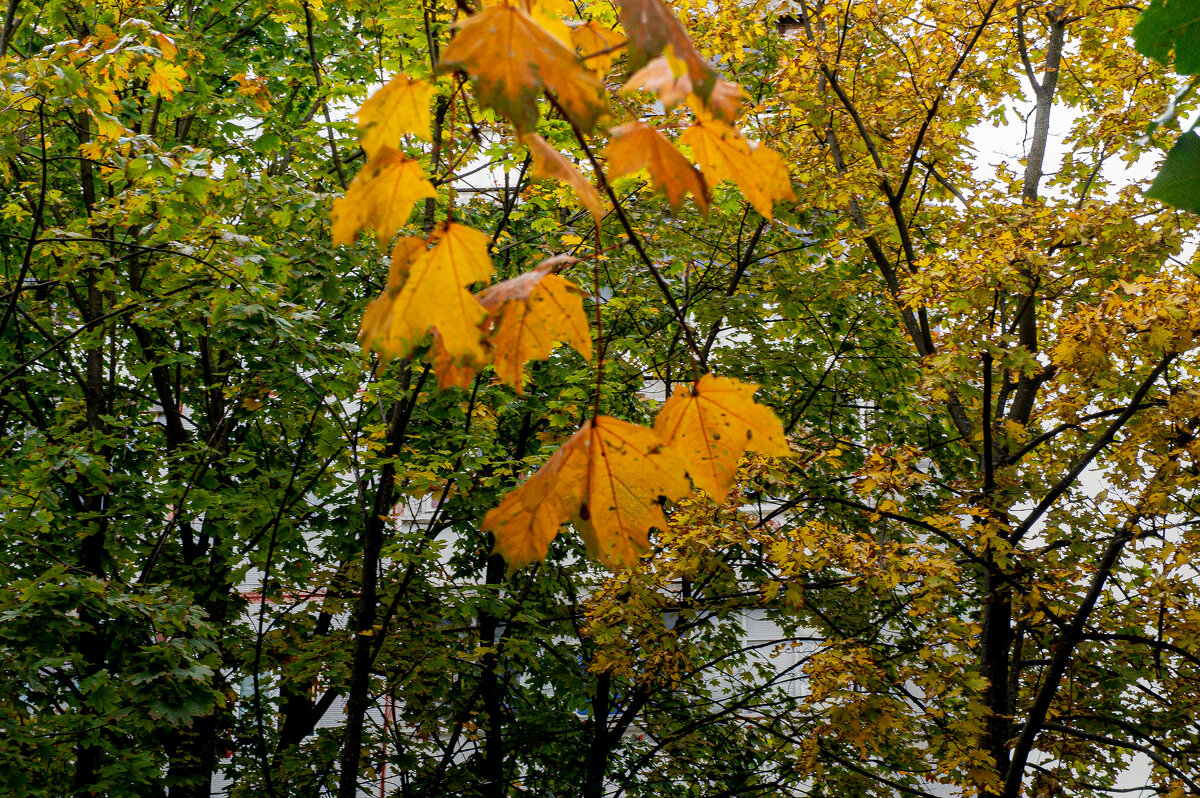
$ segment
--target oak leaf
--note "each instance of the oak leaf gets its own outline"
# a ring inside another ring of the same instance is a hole
[[[576,260],[562,255],[546,260],[531,271],[490,287],[479,295],[479,301],[489,313],[489,338],[496,374],[522,394],[523,363],[529,360],[547,358],[559,340],[568,343],[586,359],[591,360],[592,348],[590,330],[582,302],[582,291],[572,283],[553,272],[556,268]]]
[[[412,134],[426,141],[431,140],[431,121],[430,100],[435,88],[425,81],[414,79],[404,74],[398,74],[363,103],[356,115],[361,135],[361,145],[369,159],[384,147],[396,147],[403,135]]]
[[[703,101],[708,102],[718,79],[717,73],[700,55],[682,25],[669,8],[660,0],[618,0],[621,22],[629,38],[630,69],[636,72],[670,46],[675,57],[684,63],[694,91]]]
[[[675,147],[672,143],[653,126],[642,122],[632,122],[611,130],[613,137],[605,152],[608,159],[608,176],[611,180],[646,167],[656,189],[665,193],[670,204],[676,211],[682,206],[685,194],[692,193],[694,200],[702,212],[707,210],[709,195],[707,184],[700,174]]]
[[[604,213],[603,203],[598,192],[576,167],[564,156],[548,144],[539,134],[529,134],[521,138],[533,157],[532,169],[534,177],[559,180],[571,187],[582,204],[591,214],[597,226],[601,224]]]
[[[770,409],[752,401],[757,386],[706,373],[690,390],[681,386],[662,407],[655,421],[654,429],[666,443],[688,466],[688,471],[696,487],[706,491],[718,501],[724,501],[732,484],[740,458],[748,450],[774,456],[788,456],[790,452],[780,421]]]
[[[544,558],[561,525],[570,520],[582,536],[590,555],[611,566],[631,565],[648,549],[650,528],[667,529],[660,497],[676,500],[691,493],[684,464],[673,451],[667,450],[654,430],[605,416],[599,416],[588,422],[559,449],[542,468],[486,515],[482,528],[495,534],[495,550],[504,556],[511,570]]]
[[[440,346],[450,364],[479,366],[485,359],[480,326],[487,314],[482,305],[465,287],[489,279],[492,273],[491,260],[487,253],[488,237],[477,230],[455,223],[447,223],[435,234],[433,249],[414,248],[409,239],[401,239],[393,253],[392,275],[403,276],[403,286],[397,291],[391,286],[366,309],[359,338],[365,348],[373,349],[384,358],[407,357],[432,328],[440,335]]]
[[[697,162],[710,185],[725,180],[735,182],[741,189],[747,200],[766,218],[772,218],[774,199],[794,198],[789,176],[778,154],[761,145],[755,147],[732,128],[717,120],[701,121],[688,129],[680,136],[680,142],[690,147]]]
[[[538,117],[536,101],[543,89],[550,92],[571,121],[583,130],[591,129],[608,110],[599,78],[582,66],[575,54],[521,9],[508,6],[492,6],[462,21],[456,35],[443,52],[438,68],[442,72],[456,70],[465,72],[471,76],[478,101],[508,116],[520,131],[531,131]]]
[[[334,244],[352,244],[357,232],[364,227],[373,229],[381,242],[388,242],[407,221],[417,200],[437,196],[420,163],[387,146],[380,148],[353,180],[344,197],[334,200],[332,211],[332,235]]]

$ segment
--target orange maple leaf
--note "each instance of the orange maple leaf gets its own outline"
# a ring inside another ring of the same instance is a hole
[[[685,64],[695,93],[707,103],[713,92],[718,76],[716,72],[700,55],[682,25],[671,10],[660,0],[618,0],[621,22],[629,37],[628,47],[631,70],[636,72],[652,59],[662,54],[667,46],[671,47],[675,57]]]
[[[718,78],[710,95],[705,102],[701,100],[693,94],[689,98],[689,103],[702,117],[705,112],[713,117],[732,124],[740,113],[745,93],[739,84]]]
[[[170,61],[174,61],[177,55],[178,51],[173,39],[160,32],[155,31],[152,35],[157,44],[162,57]]]
[[[590,212],[597,226],[601,224],[604,213],[604,207],[600,195],[592,185],[568,159],[548,144],[539,134],[529,134],[521,138],[533,157],[532,171],[534,177],[560,180],[572,188],[583,206]]]
[[[662,407],[655,421],[654,429],[666,443],[684,461],[694,484],[714,497],[718,502],[724,500],[732,484],[740,458],[748,450],[774,456],[788,456],[790,452],[780,421],[770,409],[753,401],[756,385],[706,374],[689,390],[681,385]]]
[[[654,92],[665,108],[670,109],[682,102],[692,93],[692,81],[686,71],[677,72],[668,56],[660,56],[653,59],[632,75],[620,89],[621,93],[626,94],[641,89]]]
[[[439,389],[444,390],[451,387],[457,387],[465,390],[470,387],[478,370],[471,365],[459,365],[454,362],[454,358],[446,348],[440,333],[435,329],[431,346],[426,358],[430,363],[438,382]]]
[[[491,286],[479,295],[479,301],[489,313],[490,334],[488,338],[497,375],[522,395],[523,365],[527,360],[546,359],[559,341],[568,343],[589,361],[593,355],[590,330],[582,302],[582,291],[574,284],[554,273],[555,269],[576,260],[565,255],[546,260],[527,273]]]
[[[570,521],[582,535],[590,555],[611,566],[631,565],[648,549],[650,528],[667,529],[660,497],[676,500],[691,493],[684,463],[666,447],[653,430],[603,415],[585,423],[537,472],[486,515],[482,528],[495,534],[495,550],[504,556],[511,570],[544,558],[561,525]]]
[[[509,6],[492,6],[462,21],[456,35],[443,52],[438,68],[441,72],[457,70],[468,73],[473,80],[476,98],[483,104],[508,116],[520,131],[532,131],[538,115],[536,102],[543,89],[550,92],[572,122],[583,130],[591,129],[607,111],[605,96],[598,78],[582,66],[575,54],[521,9]]]
[[[738,84],[718,78],[707,101],[701,99],[694,91],[692,79],[684,63],[674,57],[672,45],[667,45],[663,55],[653,59],[632,75],[620,89],[621,93],[626,94],[641,89],[654,92],[661,103],[669,110],[685,100],[701,120],[714,118],[733,123],[741,110],[744,92]]]
[[[408,356],[432,328],[440,334],[441,347],[451,364],[477,366],[485,361],[480,325],[487,315],[482,305],[465,287],[489,279],[493,270],[487,251],[488,237],[477,230],[455,223],[447,223],[434,235],[434,248],[414,247],[410,238],[401,239],[394,250],[388,289],[366,308],[359,338],[365,349],[372,349],[386,359]],[[392,277],[404,280],[398,291],[392,284]]]
[[[682,206],[685,194],[690,192],[701,211],[706,212],[709,199],[708,187],[704,179],[671,142],[653,126],[642,122],[631,122],[612,130],[613,138],[605,152],[608,159],[608,178],[613,179],[643,168],[648,170],[656,189],[664,192],[671,206],[676,210]]]
[[[596,22],[590,20],[580,26],[571,29],[571,40],[588,68],[602,76],[607,73],[616,55],[616,51],[625,41],[625,36]]]
[[[174,64],[164,59],[156,61],[147,82],[147,88],[152,94],[170,101],[182,87],[183,80],[187,78],[187,72],[183,66]]]
[[[680,137],[680,142],[689,146],[710,186],[724,179],[735,182],[741,189],[746,198],[767,220],[773,216],[773,200],[795,198],[788,174],[779,155],[761,145],[754,146],[735,130],[720,121],[710,120],[700,122],[687,129]]]
[[[384,147],[396,147],[403,135],[410,133],[426,141],[431,140],[431,113],[429,103],[435,88],[430,83],[402,74],[398,74],[363,103],[356,115],[361,136],[361,145],[369,159]]]
[[[332,235],[334,244],[351,244],[359,230],[365,227],[373,229],[381,242],[387,242],[406,223],[417,200],[436,196],[436,192],[419,163],[391,147],[382,146],[352,182],[344,197],[334,200],[332,211]]]

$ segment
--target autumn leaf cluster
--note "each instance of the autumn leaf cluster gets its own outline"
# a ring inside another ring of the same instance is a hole
[[[555,7],[542,3],[491,5],[459,21],[437,71],[468,78],[475,103],[510,121],[531,156],[536,176],[566,184],[593,218],[598,241],[606,217],[605,194],[614,207],[613,180],[644,170],[674,211],[680,210],[689,194],[700,211],[707,211],[713,184],[733,181],[760,214],[771,219],[774,201],[793,198],[789,177],[778,152],[744,138],[734,125],[743,100],[741,88],[722,79],[701,56],[672,12],[659,0],[629,0],[621,4],[622,33],[593,21],[565,20]],[[364,313],[359,340],[384,361],[410,357],[431,338],[426,354],[442,387],[467,387],[486,365],[521,394],[525,362],[548,357],[557,343],[565,342],[590,361],[594,347],[581,288],[560,274],[580,261],[558,256],[517,277],[471,292],[494,276],[487,235],[453,220],[453,199],[445,219],[420,235],[395,235],[406,226],[416,204],[439,195],[421,163],[400,149],[406,136],[429,142],[433,83],[401,73],[368,99],[357,114],[361,144],[369,160],[333,208],[333,242],[348,245],[364,229],[392,248],[387,287]],[[496,548],[514,568],[543,558],[560,526],[570,521],[580,532],[593,556],[610,565],[630,564],[647,549],[650,529],[667,527],[661,501],[682,499],[696,487],[721,500],[727,493],[741,455],[749,450],[785,457],[789,451],[778,419],[752,398],[756,387],[704,374],[692,388],[667,401],[652,429],[605,416],[596,412],[536,473],[484,519],[484,529],[495,534]],[[610,127],[602,157],[595,155],[588,136],[613,114],[601,74],[623,47],[632,73],[619,92],[650,91],[669,109],[686,102],[696,119],[678,138],[693,153],[694,165],[660,127],[637,119]],[[545,113],[566,120],[591,166],[593,181],[536,131]],[[462,102],[462,84],[449,80],[450,102]]]

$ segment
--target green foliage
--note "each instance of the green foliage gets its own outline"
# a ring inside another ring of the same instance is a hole
[[[1132,31],[1138,51],[1165,64],[1170,64],[1179,75],[1195,75],[1200,72],[1200,4],[1192,0],[1177,0],[1168,4],[1160,0],[1155,0],[1143,11]],[[1198,155],[1200,143],[1194,130],[1183,134],[1172,147],[1152,185],[1146,191],[1146,196],[1194,213],[1200,213],[1200,161]],[[1195,79],[1177,94],[1163,119],[1173,119],[1177,112],[1176,105],[1194,91],[1196,84]],[[1163,120],[1151,124],[1151,131]]]
[[[1200,74],[1200,4],[1192,0],[1153,0],[1143,12],[1133,30],[1135,45],[1140,52],[1165,64],[1172,63],[1176,72],[1185,75]]]
[[[1200,213],[1200,135],[1193,130],[1183,134],[1171,148],[1163,165],[1150,187],[1146,191],[1146,196],[1194,213]]]

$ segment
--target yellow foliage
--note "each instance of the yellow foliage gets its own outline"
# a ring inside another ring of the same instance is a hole
[[[562,524],[570,521],[581,534],[592,556],[612,566],[633,564],[647,549],[650,528],[666,529],[667,523],[658,497],[678,499],[690,492],[685,465],[652,430],[603,415],[589,421],[537,472],[486,515],[482,528],[495,534],[496,549],[513,569],[543,558]]]
[[[371,228],[382,242],[388,242],[407,221],[417,200],[436,196],[436,192],[419,163],[395,149],[380,146],[375,155],[355,178],[344,196],[335,200],[332,209],[332,231],[334,244],[352,244],[359,229]]]
[[[790,452],[781,423],[770,409],[754,402],[752,398],[758,387],[707,373],[690,390],[682,387],[663,405],[655,421],[655,432],[688,464],[688,471],[696,487],[706,491],[720,503],[728,495],[740,457],[749,450],[775,456],[788,456]]]
[[[435,88],[430,84],[400,73],[372,95],[357,112],[362,147],[369,158],[373,157],[383,148],[397,148],[403,135],[412,134],[426,141],[431,139],[431,119],[430,100]]]

